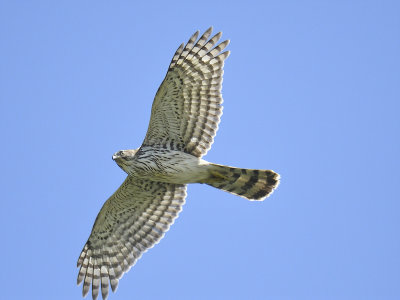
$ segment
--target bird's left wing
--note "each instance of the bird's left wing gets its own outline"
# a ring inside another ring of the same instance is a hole
[[[221,36],[221,32],[211,37],[212,28],[210,28],[197,40],[199,32],[195,32],[184,47],[183,43],[177,50],[171,62],[165,78],[156,94],[152,107],[151,117],[148,129],[143,145],[168,148],[174,150],[180,150],[198,157],[205,155],[212,145],[222,113],[222,97],[221,92],[224,61],[229,55],[229,51],[222,52],[229,43],[229,39],[217,44]]]
[[[117,287],[118,281],[122,275],[129,270],[145,251],[154,246],[163,236],[180,212],[186,196],[186,185],[179,185],[150,181],[128,176],[124,182],[119,188],[104,204],[96,219],[90,236],[82,251],[77,264],[80,268],[77,281],[79,285],[83,280],[83,296],[87,295],[91,284],[92,286],[92,296],[95,300],[99,294],[100,284],[103,299],[107,299],[109,282],[114,292]]]

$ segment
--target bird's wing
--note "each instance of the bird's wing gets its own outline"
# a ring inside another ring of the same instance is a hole
[[[220,53],[229,43],[229,39],[216,45],[221,37],[221,31],[209,39],[212,31],[212,26],[197,41],[198,31],[190,38],[186,45],[182,44],[177,50],[171,62],[166,76],[158,90],[153,103],[149,127],[143,145],[157,146],[186,152],[199,157],[205,155],[212,145],[222,113],[222,97],[221,92],[224,61],[229,56],[229,51]]]
[[[180,212],[186,196],[186,185],[169,184],[139,179],[129,175],[124,182],[114,194],[105,202],[96,219],[90,236],[81,253],[77,264],[80,268],[77,281],[79,285],[83,280],[83,297],[87,294],[92,284],[92,297],[96,300],[101,284],[101,291],[104,300],[108,295],[109,281],[114,292],[117,287],[118,281],[124,273],[128,271],[146,250],[154,246],[163,236]]]

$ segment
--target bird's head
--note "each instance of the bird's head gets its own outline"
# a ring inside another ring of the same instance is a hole
[[[128,171],[127,169],[130,163],[130,162],[134,157],[136,153],[139,149],[134,149],[132,150],[120,150],[113,154],[112,158],[124,171],[128,173]]]

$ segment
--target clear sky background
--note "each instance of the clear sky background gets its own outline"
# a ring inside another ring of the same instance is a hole
[[[275,193],[263,203],[250,202],[204,185],[190,185],[187,202],[180,216],[162,241],[143,256],[121,280],[116,294],[109,294],[112,299],[400,299],[400,5],[397,1],[172,1],[0,1],[0,55],[1,205],[0,214],[2,270],[0,274],[2,286],[1,299],[81,299],[81,287],[76,287],[76,262],[101,206],[123,181],[126,175],[110,158],[116,150],[139,147],[147,129],[152,101],[176,48],[198,29],[204,31],[211,25],[230,40],[231,55],[226,62],[223,88],[224,114],[213,148],[205,158],[210,161],[242,167],[272,169],[282,174],[281,184]]]

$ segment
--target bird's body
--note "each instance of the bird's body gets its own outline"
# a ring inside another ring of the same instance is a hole
[[[112,158],[128,175],[117,191],[105,202],[94,223],[91,234],[82,251],[78,261],[78,284],[83,281],[83,297],[87,294],[92,285],[92,299],[97,299],[100,289],[104,300],[108,297],[109,284],[114,292],[122,275],[129,270],[145,251],[152,247],[162,238],[181,210],[186,198],[186,183],[203,183],[250,200],[263,200],[279,185],[279,175],[272,170],[243,169],[210,163],[202,159],[212,145],[222,113],[222,98],[221,91],[224,60],[229,56],[229,51],[222,52],[230,41],[217,43],[221,36],[220,32],[209,39],[212,29],[210,28],[197,40],[199,31],[191,37],[186,45],[182,44],[176,52],[170,64],[167,74],[154,99],[148,131],[140,149],[117,151]]]
[[[129,175],[137,177],[160,182],[177,184],[202,183],[209,177],[209,163],[202,159],[178,150],[174,150],[147,146],[139,149],[132,154],[131,150],[122,150],[122,153],[118,156],[119,151],[112,157],[122,169]]]

